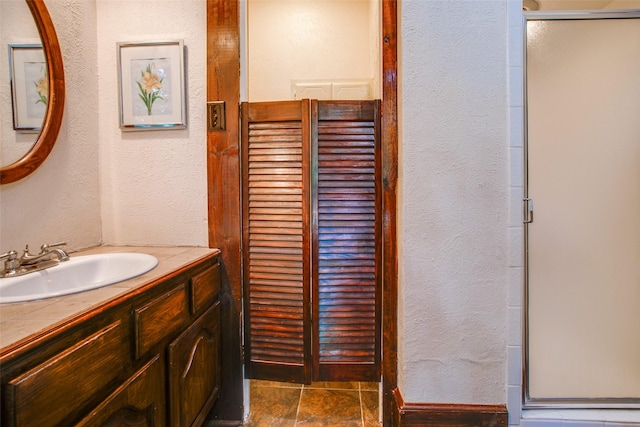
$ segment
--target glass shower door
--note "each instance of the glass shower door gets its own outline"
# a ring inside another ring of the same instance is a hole
[[[527,125],[525,197],[533,199],[534,220],[526,225],[527,273],[526,366],[527,404],[596,404],[602,406],[624,403],[640,403],[640,19],[528,19],[527,24],[526,73]]]

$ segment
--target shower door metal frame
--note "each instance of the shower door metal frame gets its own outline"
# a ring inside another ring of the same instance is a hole
[[[580,11],[547,11],[523,12],[523,146],[523,215],[524,237],[524,280],[522,362],[523,362],[522,395],[523,409],[640,409],[640,398],[631,398],[627,399],[611,398],[531,398],[529,394],[529,354],[528,350],[529,338],[529,285],[528,224],[533,222],[533,202],[529,195],[528,158],[527,60],[527,22],[533,21],[582,20],[631,19],[640,19],[640,9],[616,10],[604,11],[600,10]]]

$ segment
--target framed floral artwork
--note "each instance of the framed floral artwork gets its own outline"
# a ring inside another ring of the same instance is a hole
[[[184,47],[182,39],[173,41],[130,43],[118,43],[119,97],[120,128],[124,131],[158,130],[167,129],[185,129],[186,123],[184,56]]]
[[[16,131],[23,132],[39,132],[47,109],[48,97],[48,79],[46,61],[42,46],[38,44],[9,44],[9,65],[12,97],[13,119],[13,126]]]

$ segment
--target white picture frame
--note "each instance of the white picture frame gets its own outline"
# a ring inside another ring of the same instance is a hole
[[[49,92],[48,85],[47,65],[42,45],[38,44],[9,44],[9,67],[12,99],[13,127],[17,132],[28,133],[39,133],[47,110]]]
[[[122,131],[165,130],[186,128],[186,111],[184,59],[184,45],[182,40],[153,42],[125,42],[117,43],[119,88],[119,107],[120,127]]]

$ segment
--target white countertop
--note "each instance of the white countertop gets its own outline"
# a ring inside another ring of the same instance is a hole
[[[70,253],[70,257],[82,255],[119,252],[126,252],[145,253],[155,256],[159,262],[155,268],[144,274],[131,279],[96,289],[79,293],[33,301],[17,303],[0,304],[0,350],[8,346],[51,327],[56,324],[164,276],[203,257],[219,251],[215,249],[196,247],[156,247],[124,246],[102,246],[76,252]]]

